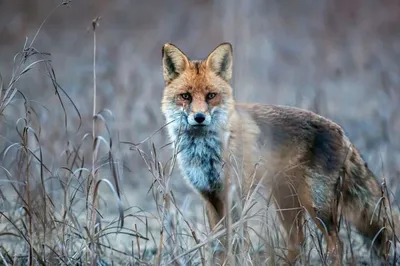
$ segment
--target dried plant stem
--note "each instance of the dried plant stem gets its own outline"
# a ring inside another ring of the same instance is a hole
[[[162,216],[162,220],[161,224],[162,226],[160,234],[160,240],[159,245],[156,256],[155,261],[155,265],[160,265],[161,259],[162,254],[165,241],[165,216],[167,215],[167,211],[169,211],[169,204],[170,206],[169,200],[169,196],[166,192],[163,196],[163,201]]]
[[[96,128],[96,109],[97,111],[96,102],[97,95],[96,72],[96,55],[97,51],[96,34],[96,29],[98,25],[99,17],[97,17],[92,21],[93,39],[93,100],[92,123],[92,141],[93,139],[92,148],[91,175],[87,183],[88,187],[87,189],[88,193],[87,202],[88,205],[92,204],[88,210],[88,215],[90,215],[88,222],[90,245],[90,250],[91,264],[94,265],[95,264],[96,250],[96,246],[94,242],[94,238],[96,229],[96,209],[99,201],[95,197],[95,184],[97,184],[97,180],[96,169],[95,165],[97,156],[97,148],[98,142]]]
[[[32,213],[30,212],[31,208],[31,197],[30,192],[31,188],[30,179],[30,162],[29,149],[28,147],[29,143],[28,132],[27,127],[25,127],[23,132],[24,150],[24,156],[26,156],[26,170],[25,168],[26,174],[26,197],[27,207],[26,209],[28,217],[28,230],[29,238],[28,236],[29,241],[28,246],[29,244],[29,265],[32,266],[33,264],[33,247],[32,243],[33,238],[32,217]]]
[[[96,113],[96,97],[97,93],[96,78],[96,29],[97,21],[96,19],[92,21],[93,31],[93,101],[92,122],[92,137],[93,143],[92,147],[93,151],[92,156],[91,181],[91,188],[94,188],[94,186],[96,175],[95,164],[96,156],[95,151],[96,153],[96,123],[95,119]],[[95,206],[93,204],[91,214],[92,214],[91,221],[93,224],[95,221]],[[91,225],[91,230],[94,230],[94,224]],[[92,191],[91,195],[94,195],[94,191]],[[95,233],[93,232],[91,231],[91,233]]]

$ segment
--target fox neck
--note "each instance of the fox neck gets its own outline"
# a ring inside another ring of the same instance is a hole
[[[225,140],[229,134],[226,130],[221,128],[217,129],[201,129],[199,130],[187,128],[182,129],[177,128],[173,123],[168,128],[170,137],[174,144],[174,148],[176,148],[178,163],[181,171],[195,189],[201,193],[208,192],[220,191],[223,187],[222,154]]]

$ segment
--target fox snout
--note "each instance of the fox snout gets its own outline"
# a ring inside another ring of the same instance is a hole
[[[209,114],[202,112],[196,112],[189,114],[188,119],[188,121],[189,125],[194,126],[206,126],[210,125],[211,120],[211,116]]]

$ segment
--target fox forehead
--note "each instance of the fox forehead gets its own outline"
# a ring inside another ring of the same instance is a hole
[[[205,94],[209,92],[220,92],[225,86],[221,80],[211,71],[207,69],[205,61],[193,60],[190,61],[188,66],[181,75],[166,86],[165,90],[173,94],[176,94],[188,92],[194,94]]]

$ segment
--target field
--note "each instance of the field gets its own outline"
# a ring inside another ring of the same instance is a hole
[[[314,111],[335,121],[342,126],[382,184],[383,197],[391,199],[391,206],[385,199],[377,203],[377,209],[399,209],[400,147],[400,6],[396,0],[372,1],[321,0],[283,1],[196,0],[106,1],[5,0],[0,3],[0,265],[210,265],[214,239],[226,232],[210,232],[201,200],[183,180],[173,160],[160,104],[164,85],[161,66],[161,48],[166,41],[176,44],[192,59],[203,58],[221,42],[231,41],[234,51],[234,69],[232,86],[237,101],[292,105]],[[285,259],[284,234],[268,198],[255,193],[243,207],[243,219],[249,221],[248,229],[237,223],[227,231],[232,241],[242,240],[237,265],[280,265]],[[345,245],[345,265],[378,265],[382,262],[373,256],[370,247],[355,230],[344,222],[340,233]],[[325,243],[309,218],[306,223],[307,241],[299,265],[323,265]],[[390,257],[389,265],[398,264],[398,251]]]

